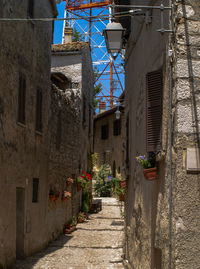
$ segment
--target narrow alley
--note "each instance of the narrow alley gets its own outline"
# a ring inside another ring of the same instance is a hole
[[[77,230],[69,235],[62,235],[59,239],[52,242],[49,247],[33,256],[21,261],[18,261],[16,265],[16,269],[77,269],[81,268],[94,269],[108,269],[115,268],[113,269],[123,268],[122,261],[122,250],[123,232],[124,222],[122,218],[122,212],[123,210],[121,202],[119,202],[114,198],[102,198],[102,209],[99,213],[91,214],[86,222],[77,225]]]

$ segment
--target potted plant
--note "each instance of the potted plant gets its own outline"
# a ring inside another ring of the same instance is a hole
[[[59,199],[60,193],[57,189],[55,192],[55,197],[54,201],[57,201]]]
[[[74,181],[73,178],[67,178],[66,181],[66,185],[67,187],[71,187],[71,185],[72,185]]]
[[[155,165],[155,154],[153,153],[151,154],[149,154],[147,158],[144,154],[144,156],[141,155],[141,156],[136,157],[137,162],[144,168],[143,172],[146,179],[148,180],[152,180],[156,179],[157,171],[157,169]]]
[[[79,212],[77,219],[78,223],[83,223],[85,221],[86,217],[86,216],[83,212]]]
[[[50,189],[49,194],[49,198],[51,201],[55,201],[55,191],[52,189]]]
[[[77,191],[80,192],[82,188],[81,185],[81,181],[79,177],[77,180]]]
[[[126,188],[126,180],[120,180],[120,183],[119,181],[121,188]]]
[[[120,185],[116,187],[114,192],[118,197],[119,201],[124,201],[125,199],[125,190],[126,189],[122,188]]]
[[[70,200],[71,196],[71,193],[67,191],[64,191],[62,197],[62,201]]]

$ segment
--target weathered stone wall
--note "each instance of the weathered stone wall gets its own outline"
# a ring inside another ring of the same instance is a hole
[[[80,172],[88,169],[88,154],[92,151],[93,127],[93,80],[94,82],[91,58],[90,54],[89,45],[85,48],[81,49],[81,51],[76,52],[54,52],[52,56],[52,72],[60,72],[67,76],[70,80],[71,78],[73,92],[79,94],[81,100],[80,107],[80,137],[79,158]],[[85,120],[83,123],[83,110],[85,110]],[[85,106],[85,108],[82,107]]]
[[[113,123],[116,119],[115,113],[114,112],[110,114],[96,119],[95,118],[94,127],[94,152],[98,154],[97,165],[99,167],[105,163],[109,164],[112,169],[113,169],[113,164],[115,160],[116,168],[116,174],[120,174],[124,177],[125,175],[124,158],[125,147],[124,149],[125,143],[125,132],[124,119],[124,115],[125,114],[121,113],[121,135],[115,136],[113,134]],[[109,134],[108,139],[103,140],[102,138],[101,140],[101,126],[108,124],[109,126]]]
[[[174,66],[174,79],[175,83],[174,88],[174,139],[173,143],[174,149],[174,200],[174,252],[174,267],[178,269],[194,268],[198,268],[200,264],[200,259],[199,255],[200,249],[199,245],[200,237],[199,226],[200,228],[200,178],[199,173],[186,172],[185,153],[186,148],[200,148],[199,130],[200,110],[200,96],[199,92],[200,86],[200,57],[199,53],[200,39],[200,2],[191,0],[187,1],[184,0],[177,3],[176,24],[176,32],[175,34],[176,42],[174,46],[175,55]],[[197,157],[193,156],[194,160]]]
[[[172,177],[173,181],[172,214],[173,218],[172,227],[172,263],[171,268],[199,268],[199,245],[200,235],[198,229],[200,225],[199,174],[187,173],[185,163],[185,149],[191,147],[199,147],[198,139],[199,113],[199,69],[199,55],[198,51],[199,41],[199,19],[200,5],[195,1],[176,1],[175,30],[175,38],[171,37],[166,34],[160,35],[155,31],[159,28],[159,20],[155,17],[157,12],[153,11],[152,24],[146,25],[142,19],[133,19],[132,32],[127,45],[126,62],[126,113],[130,119],[130,145],[129,152],[130,158],[128,174],[129,178],[126,206],[126,238],[125,255],[129,263],[128,268],[168,268],[169,260],[169,163],[169,134],[169,69],[170,63],[167,53],[169,48],[174,50],[173,69],[173,107],[172,111],[173,119],[173,155],[172,159],[173,167]],[[141,168],[136,162],[135,157],[146,152],[146,118],[145,105],[146,93],[145,77],[146,73],[157,70],[162,67],[164,77],[163,104],[162,143],[162,150],[158,157],[158,177],[156,181],[148,182],[144,179]],[[151,4],[151,1],[132,1],[132,4]],[[164,5],[169,5],[168,1],[163,1]],[[160,0],[155,2],[156,6],[160,4]]]
[[[50,81],[49,77],[50,71],[51,36],[52,34],[51,23],[47,22],[0,22],[0,127],[0,205],[0,265],[6,266],[14,262],[16,255],[16,217],[16,188],[20,187],[24,189],[25,196],[24,205],[24,231],[23,235],[24,247],[24,254],[28,255],[46,245],[46,232],[45,213],[48,196],[46,187],[47,179],[48,158],[47,151],[48,131],[48,109],[50,105]],[[27,5],[28,1],[10,0],[8,1],[0,1],[0,13],[1,17],[10,18],[16,17],[27,18]],[[18,109],[18,99],[19,77],[20,71],[26,76],[26,122],[24,125],[17,122]],[[38,86],[42,89],[43,97],[43,130],[41,134],[35,131],[36,99],[36,91]],[[37,1],[34,11],[35,16],[42,17],[53,17],[51,3],[47,0]],[[39,196],[38,203],[32,203],[32,178],[39,178]]]
[[[63,225],[71,221],[72,216],[76,216],[80,210],[81,202],[81,192],[77,192],[76,185],[76,178],[80,175],[79,166],[79,162],[81,154],[80,149],[81,138],[80,109],[81,100],[79,94],[74,94],[71,89],[67,89],[64,91],[53,85],[51,95],[51,105],[49,117],[49,133],[50,135],[48,173],[48,190],[53,189],[60,192],[60,196],[58,202],[53,202],[49,200],[48,205],[47,221],[48,225],[48,239],[51,240],[56,238],[63,230]],[[68,201],[61,201],[62,195],[65,190],[71,192],[73,198]],[[66,179],[69,177],[74,178],[74,184],[70,187],[66,187]]]

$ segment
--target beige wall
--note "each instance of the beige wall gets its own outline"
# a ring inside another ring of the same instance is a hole
[[[122,112],[121,115],[121,135],[115,136],[113,134],[113,123],[116,119],[115,113],[114,113],[98,118],[98,114],[97,117],[94,122],[94,152],[98,154],[98,156],[97,165],[100,166],[106,163],[110,165],[113,170],[113,164],[115,160],[116,166],[116,172],[120,172],[121,175],[124,176],[124,165],[123,158],[125,149],[123,145],[124,145],[125,134],[124,131],[125,131],[124,124],[124,116]],[[109,126],[109,135],[108,139],[103,140],[102,138],[101,140],[101,126],[102,126],[106,124],[110,125]]]

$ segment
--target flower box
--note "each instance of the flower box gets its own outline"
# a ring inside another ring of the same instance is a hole
[[[155,180],[156,178],[157,172],[157,168],[155,167],[147,169],[145,169],[143,171],[144,175],[146,179],[147,180],[152,181],[150,180]]]

